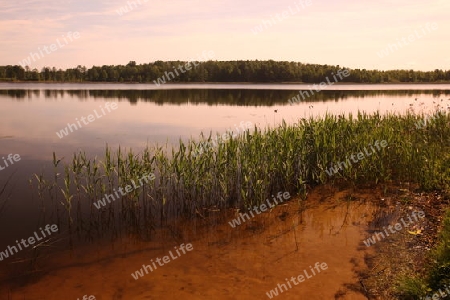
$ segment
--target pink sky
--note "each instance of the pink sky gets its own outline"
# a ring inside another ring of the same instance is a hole
[[[29,56],[30,52],[43,53],[40,57],[30,61],[30,67],[39,69],[45,66],[54,66],[58,68],[74,67],[80,64],[89,67],[96,65],[125,64],[132,60],[138,63],[145,63],[157,60],[185,60],[194,59],[205,50],[214,51],[215,60],[271,59],[346,66],[352,68],[381,69],[413,69],[417,70],[450,69],[449,17],[450,0],[398,0],[394,1],[346,0],[341,1],[323,0],[295,0],[263,0],[257,1],[215,0],[134,0],[136,6],[125,0],[94,1],[89,0],[19,0],[3,2],[0,23],[0,65],[18,64]],[[378,54],[390,44],[399,43],[415,32],[422,32],[421,36],[412,40],[382,57]],[[79,32],[79,38],[65,43],[63,39],[70,32]],[[121,7],[128,7],[128,13],[117,13]],[[429,24],[435,24],[434,29],[423,32]],[[262,26],[258,34],[254,33],[257,26]],[[54,44],[53,51],[48,50]]]

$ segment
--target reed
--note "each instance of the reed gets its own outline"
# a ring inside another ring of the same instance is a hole
[[[15,176],[16,171],[14,171],[7,179],[5,183],[0,186],[0,214],[3,212],[9,199],[10,199],[11,194],[11,190],[8,189],[8,188],[11,184],[11,179],[12,181],[14,174]]]
[[[424,190],[450,190],[450,115],[435,114],[435,121],[424,128],[418,130],[414,124],[426,116],[409,113],[405,115],[387,115],[359,113],[355,116],[337,116],[327,115],[322,118],[301,119],[295,124],[289,125],[284,122],[278,127],[261,129],[256,127],[204,151],[200,155],[197,150],[203,143],[212,143],[213,137],[201,135],[199,140],[180,141],[177,147],[171,148],[158,146],[150,147],[139,153],[125,152],[120,148],[115,152],[107,146],[104,157],[89,159],[84,152],[76,153],[71,162],[65,165],[64,188],[55,188],[60,184],[56,174],[52,183],[37,175],[40,196],[45,195],[43,189],[50,189],[55,203],[64,200],[68,223],[72,222],[73,207],[77,207],[74,225],[76,230],[101,235],[113,231],[113,235],[122,230],[150,238],[153,228],[164,226],[169,218],[202,216],[207,209],[245,208],[260,204],[267,198],[280,191],[285,191],[305,197],[309,188],[324,183],[346,181],[354,184],[385,183],[392,181],[406,181],[418,183]],[[145,173],[156,173],[156,179],[126,195],[119,201],[99,210],[93,208],[93,203],[104,195],[137,179]],[[387,140],[388,146],[330,177],[325,171],[332,165],[359,151],[376,140]],[[59,161],[54,156],[55,172]]]

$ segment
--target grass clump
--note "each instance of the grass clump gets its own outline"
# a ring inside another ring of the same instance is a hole
[[[232,137],[199,154],[198,148],[206,143],[211,144],[213,139],[211,135],[198,140],[180,141],[178,146],[168,151],[158,146],[146,149],[140,153],[113,151],[107,147],[104,157],[90,159],[82,152],[75,154],[71,163],[59,167],[59,160],[54,156],[55,172],[53,179],[47,180],[41,175],[37,177],[40,197],[49,196],[58,208],[64,203],[63,218],[57,218],[64,222],[73,223],[72,230],[88,232],[90,236],[110,230],[115,232],[124,228],[136,233],[144,233],[147,237],[153,228],[164,225],[168,218],[201,216],[206,209],[244,208],[259,204],[280,191],[305,196],[310,187],[327,182],[346,181],[354,184],[379,183],[397,181],[418,183],[424,190],[448,190],[450,179],[450,115],[438,114],[433,122],[418,130],[415,124],[425,116],[415,115],[387,115],[359,113],[355,116],[326,116],[316,119],[301,119],[297,124],[289,125],[283,122],[281,126],[274,128],[248,130],[237,137]],[[156,179],[101,210],[94,209],[92,202],[140,177],[145,173],[156,173]],[[337,163],[373,144],[377,140],[385,140],[388,146],[330,176],[326,171]]]

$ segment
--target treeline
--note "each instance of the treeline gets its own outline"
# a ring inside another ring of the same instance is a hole
[[[277,61],[250,61],[210,61],[191,64],[190,71],[184,67],[187,62],[181,61],[160,61],[144,64],[137,64],[133,60],[126,65],[115,65],[94,66],[89,69],[80,65],[75,68],[70,68],[65,70],[45,67],[40,70],[16,65],[0,66],[0,80],[7,81],[33,81],[56,82],[130,82],[151,83],[161,78],[168,82],[262,82],[266,83],[273,82],[293,82],[316,83],[324,81],[327,77],[333,82],[333,74],[343,67],[329,65],[305,64],[297,62]],[[397,70],[381,71],[382,70],[348,69],[351,75],[345,78],[341,82],[368,83],[422,82],[437,82],[450,81],[450,70],[445,71],[438,69],[431,71]]]

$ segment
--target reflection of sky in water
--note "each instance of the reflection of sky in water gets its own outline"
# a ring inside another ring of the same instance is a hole
[[[10,85],[1,83],[0,88],[1,117],[0,122],[0,157],[12,153],[21,155],[21,161],[0,172],[0,188],[9,176],[14,173],[11,200],[8,204],[7,211],[0,216],[0,229],[16,222],[18,215],[23,221],[19,228],[0,234],[0,245],[20,234],[27,237],[27,230],[36,226],[36,213],[39,209],[39,200],[34,190],[30,189],[28,181],[34,174],[43,171],[50,174],[53,169],[51,161],[53,151],[66,162],[70,162],[74,152],[81,150],[85,151],[88,157],[102,156],[106,143],[114,149],[120,147],[140,151],[147,145],[176,145],[180,139],[197,138],[202,131],[208,135],[210,131],[222,133],[234,130],[243,121],[249,121],[260,127],[272,126],[284,120],[289,123],[312,116],[321,116],[327,113],[334,114],[351,113],[356,114],[358,110],[370,113],[378,111],[385,112],[405,113],[408,109],[413,109],[417,112],[431,109],[439,103],[445,109],[450,105],[449,94],[415,92],[410,95],[380,94],[327,101],[305,102],[291,106],[287,104],[288,95],[295,95],[297,91],[277,91],[266,99],[273,102],[271,106],[253,105],[228,105],[220,101],[215,103],[208,99],[204,99],[205,92],[179,91],[166,90],[161,98],[156,103],[152,98],[131,103],[125,97],[120,100],[111,97],[84,97],[72,96],[63,91],[58,92],[56,96],[46,97],[45,92],[31,93],[23,98],[15,98],[5,94],[4,88]],[[74,123],[76,118],[85,117],[104,106],[107,101],[118,102],[118,108],[60,139],[55,133],[66,127],[68,122]],[[257,94],[256,101],[267,92],[237,91],[233,93],[243,98]],[[20,86],[24,88],[35,88],[42,85],[25,84]],[[187,98],[195,98],[200,100],[183,103]],[[408,86],[413,89],[426,87],[426,85]],[[230,91],[224,92],[224,99],[229,99]],[[55,85],[73,88],[81,85]],[[126,87],[130,90],[130,85],[117,85],[121,88]],[[222,91],[216,91],[214,95],[221,95]],[[83,89],[92,85],[82,85]],[[349,85],[345,85],[345,89],[351,89]],[[450,86],[439,85],[443,89]],[[133,88],[142,86],[132,84]],[[104,85],[110,88],[117,86]],[[353,86],[353,90],[361,86]],[[178,99],[184,95],[185,99]]]

